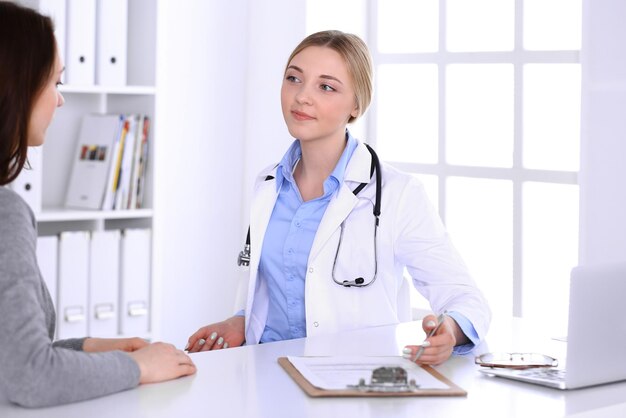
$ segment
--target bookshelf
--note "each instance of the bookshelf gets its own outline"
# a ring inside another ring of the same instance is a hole
[[[120,86],[98,85],[94,77],[94,83],[77,85],[68,80],[60,89],[65,99],[65,105],[59,108],[48,130],[46,140],[42,150],[43,157],[42,168],[43,177],[42,188],[42,211],[36,215],[39,237],[52,236],[68,231],[86,231],[91,232],[140,228],[152,229],[155,210],[153,203],[154,147],[158,137],[158,120],[155,116],[155,102],[158,94],[155,82],[157,2],[152,0],[127,0],[128,14],[126,85]],[[66,209],[64,205],[73,164],[82,117],[89,113],[102,114],[142,113],[150,117],[149,151],[143,208],[128,210],[86,210]],[[154,327],[153,314],[149,315],[148,332],[140,337],[151,338]],[[150,291],[155,288],[152,274],[150,280]],[[70,42],[69,33],[65,34],[65,46]],[[150,271],[154,271],[154,257],[152,257]],[[38,7],[31,1],[23,1],[28,5]],[[58,320],[62,320],[62,315],[57,311]],[[64,58],[66,67],[72,65]],[[154,248],[153,237],[149,247]],[[150,301],[157,299],[151,293]],[[65,0],[65,4],[68,8],[70,0]],[[156,308],[150,302],[151,310]]]

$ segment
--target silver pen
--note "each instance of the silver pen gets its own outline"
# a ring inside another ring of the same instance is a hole
[[[437,318],[437,324],[428,334],[426,338],[426,340],[434,335],[439,329],[443,323],[446,315],[445,312],[440,314]],[[425,348],[424,346],[420,346],[412,360],[414,362],[416,362],[424,352]]]

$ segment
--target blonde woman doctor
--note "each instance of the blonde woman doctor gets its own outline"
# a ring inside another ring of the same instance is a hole
[[[377,160],[376,153],[349,133],[346,125],[362,115],[370,103],[372,92],[372,64],[367,46],[357,36],[337,31],[324,31],[307,36],[294,50],[288,60],[281,91],[282,112],[290,134],[296,138],[278,165],[265,169],[257,178],[251,210],[250,237],[250,275],[245,308],[227,320],[201,328],[190,337],[186,348],[190,352],[220,349],[247,344],[255,344],[410,321],[409,288],[403,274],[405,266],[417,290],[428,299],[434,313],[444,313],[441,325],[433,335],[404,349],[404,357],[415,358],[419,350],[418,364],[440,364],[453,353],[467,352],[481,341],[489,326],[490,312],[486,302],[450,241],[420,182],[413,177]],[[435,315],[427,315],[423,321],[423,330],[428,333],[438,325]]]

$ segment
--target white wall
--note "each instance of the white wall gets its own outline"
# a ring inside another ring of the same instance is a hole
[[[293,140],[287,130],[282,116],[280,100],[280,89],[287,58],[298,43],[304,38],[306,30],[306,0],[273,0],[269,8],[265,2],[250,0],[248,45],[249,49],[248,62],[246,106],[246,144],[244,181],[243,185],[244,207],[243,222],[241,236],[244,241],[248,223],[250,197],[255,178],[258,172],[269,165],[277,163]]]
[[[585,0],[583,4],[583,40],[581,56],[583,76],[580,188],[581,195],[580,218],[580,264],[622,261],[626,260],[626,24],[626,3],[622,0]]]
[[[232,311],[236,271],[235,262],[240,242],[239,229],[242,209],[241,192],[243,173],[247,63],[247,30],[248,6],[246,0],[221,0],[159,1],[158,15],[157,84],[158,91],[155,122],[160,125],[155,140],[155,208],[154,227],[155,241],[154,256],[156,261],[155,282],[159,288],[153,293],[162,300],[155,302],[156,337],[183,347],[188,336],[200,326],[220,319]]]
[[[293,48],[305,34],[305,0],[273,0],[270,4],[253,0],[182,0],[159,2],[158,22],[157,78],[158,96],[156,110],[159,136],[156,140],[155,163],[158,168],[155,178],[155,217],[154,222],[156,266],[155,281],[158,287],[153,294],[158,296],[154,335],[182,347],[191,333],[201,326],[224,319],[232,314],[240,272],[236,264],[236,256],[242,248],[248,223],[249,198],[255,176],[260,169],[279,160],[291,140],[284,125],[280,108],[280,88],[285,61]]]

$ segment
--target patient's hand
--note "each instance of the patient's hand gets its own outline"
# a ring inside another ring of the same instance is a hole
[[[114,338],[110,339],[102,338],[86,338],[83,343],[83,351],[88,352],[101,352],[119,350],[129,352],[133,352],[149,345],[149,343],[141,338],[135,337],[133,338]]]

